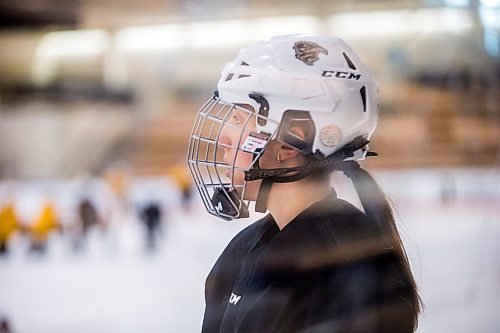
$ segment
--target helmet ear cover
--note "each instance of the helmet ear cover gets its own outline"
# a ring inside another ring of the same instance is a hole
[[[316,130],[312,119],[310,115],[309,111],[293,110],[288,110],[284,112],[278,132],[277,139],[282,142],[300,151],[306,155],[311,154],[313,146]]]

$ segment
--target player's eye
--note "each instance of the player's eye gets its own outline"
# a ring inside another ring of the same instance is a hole
[[[234,125],[238,125],[240,124],[240,120],[237,115],[233,112],[232,116],[231,114],[230,122]]]

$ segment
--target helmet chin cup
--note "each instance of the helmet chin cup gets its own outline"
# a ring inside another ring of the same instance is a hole
[[[247,206],[243,200],[240,197],[236,190],[226,187],[222,188],[216,188],[211,199],[211,202],[216,211],[218,216],[224,219],[229,220],[240,218],[245,218],[249,217],[249,211]]]

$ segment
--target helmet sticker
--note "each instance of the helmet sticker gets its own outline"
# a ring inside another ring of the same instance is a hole
[[[310,66],[313,66],[314,62],[318,61],[320,53],[328,55],[328,50],[316,43],[308,41],[299,41],[294,44],[293,48],[295,51],[295,57],[299,60]]]
[[[246,152],[253,153],[260,151],[264,148],[269,140],[270,136],[269,134],[265,133],[259,133],[251,132],[247,138],[246,139],[242,146],[242,150]]]
[[[330,125],[323,127],[320,133],[320,139],[322,144],[328,147],[332,147],[338,144],[341,140],[341,132],[339,128],[334,125]]]

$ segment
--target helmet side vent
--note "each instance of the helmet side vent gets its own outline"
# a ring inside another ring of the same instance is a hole
[[[360,92],[363,104],[363,111],[366,112],[366,86],[363,86],[360,90]]]
[[[229,73],[224,80],[226,82],[232,80],[235,74],[236,73]],[[249,77],[252,75],[245,74],[241,74],[236,77],[238,79],[242,78]],[[243,66],[249,66],[249,64],[243,61],[240,65]]]
[[[343,53],[342,53],[347,63],[349,68],[353,70],[356,70],[357,69],[353,62],[352,61],[344,51]]]

